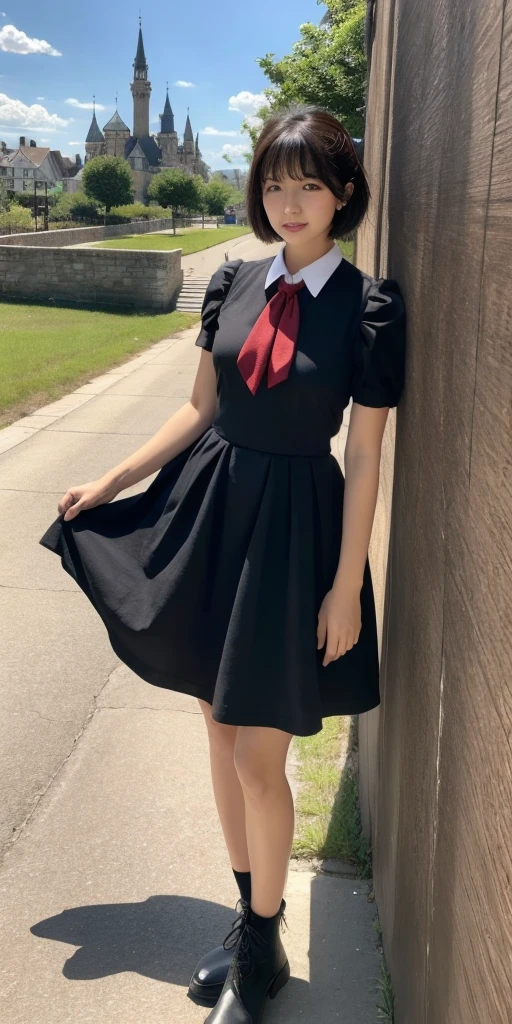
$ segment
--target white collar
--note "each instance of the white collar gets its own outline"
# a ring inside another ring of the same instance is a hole
[[[284,245],[270,265],[265,282],[265,289],[276,280],[284,274],[287,283],[297,283],[303,279],[311,294],[316,297],[339,264],[341,263],[343,256],[336,242],[329,251],[321,257],[303,268],[293,275],[289,275],[284,258]]]

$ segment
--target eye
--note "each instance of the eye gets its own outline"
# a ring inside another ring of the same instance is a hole
[[[273,184],[268,186],[266,191],[269,192],[274,190],[278,190],[280,187],[280,186],[276,184]]]
[[[317,184],[313,182],[309,182],[303,187],[306,189],[316,190],[320,190],[320,188]]]

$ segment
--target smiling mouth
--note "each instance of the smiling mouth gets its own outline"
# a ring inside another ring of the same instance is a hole
[[[284,228],[291,229],[296,229],[301,228],[306,226],[306,224],[301,222],[293,222],[289,223],[286,223],[282,225]]]

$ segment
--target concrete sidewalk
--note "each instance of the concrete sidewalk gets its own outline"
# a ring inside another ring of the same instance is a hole
[[[151,1024],[200,1024],[209,1012],[186,998],[188,981],[199,955],[228,934],[237,895],[213,801],[205,725],[195,700],[150,686],[127,669],[112,652],[102,622],[56,558],[37,541],[57,513],[57,502],[69,485],[96,477],[138,447],[187,399],[200,355],[195,328],[148,348],[144,353],[81,388],[4,431],[0,468],[1,727],[1,841],[4,853],[0,876],[0,1018],[11,1024],[118,1024],[151,1019]],[[286,891],[288,930],[282,935],[290,958],[293,978],[265,1013],[265,1021],[312,1024],[376,1024],[380,957],[373,925],[374,905],[366,900],[367,885],[314,872],[307,865],[291,867]],[[151,477],[118,496],[147,488]],[[288,770],[294,788],[292,758]]]

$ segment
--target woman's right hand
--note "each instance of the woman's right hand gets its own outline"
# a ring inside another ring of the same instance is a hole
[[[68,521],[75,518],[81,510],[92,508],[104,503],[110,502],[119,491],[114,485],[99,479],[88,483],[69,488],[64,495],[58,505],[58,510],[60,514],[64,513],[64,520]]]

